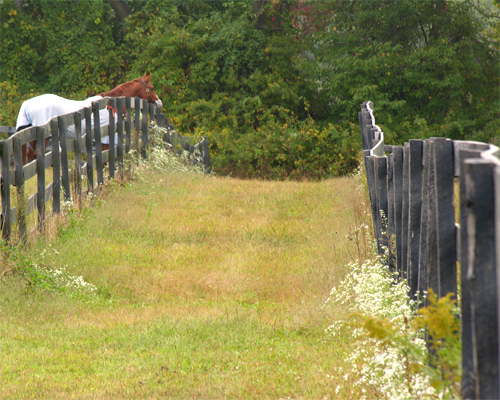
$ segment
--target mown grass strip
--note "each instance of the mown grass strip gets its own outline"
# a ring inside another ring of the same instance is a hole
[[[362,256],[353,230],[367,221],[358,177],[315,182],[275,182],[212,178],[189,173],[140,175],[134,183],[109,192],[101,203],[61,230],[58,237],[42,250],[43,239],[30,252],[38,264],[53,269],[64,268],[99,287],[97,299],[72,297],[62,293],[20,290],[23,283],[14,279],[4,283],[0,301],[0,349],[2,356],[0,398],[215,398],[330,398],[349,397],[348,384],[335,368],[342,364],[350,343],[324,333],[333,318],[322,306],[331,288],[345,276],[347,262]],[[333,393],[339,384],[346,388],[338,394]]]

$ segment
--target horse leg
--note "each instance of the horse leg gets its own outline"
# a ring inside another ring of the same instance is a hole
[[[26,164],[27,158],[26,160],[27,154],[27,146],[28,145],[24,144],[22,146],[22,159],[23,165],[27,165]],[[16,129],[16,132],[23,130],[32,126],[31,124],[26,124],[28,125],[23,125]]]
[[[27,144],[23,144],[22,147],[22,159],[23,165],[26,165],[27,161]]]
[[[37,158],[36,141],[37,140],[33,141],[32,141],[27,144],[26,156],[27,160],[28,163],[36,159]]]
[[[109,144],[101,144],[102,148],[102,152],[103,151],[109,150],[110,146]],[[103,165],[103,169],[107,164],[107,162],[104,162]]]

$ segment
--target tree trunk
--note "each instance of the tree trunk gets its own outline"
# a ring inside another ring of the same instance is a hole
[[[130,15],[132,14],[132,12],[128,5],[126,4],[124,0],[106,0],[110,5],[116,14],[120,21],[122,21]]]
[[[263,7],[265,4],[267,0],[254,0],[253,5],[253,11],[257,18],[256,25],[256,29],[261,30],[263,29],[265,17],[265,14],[261,12]]]

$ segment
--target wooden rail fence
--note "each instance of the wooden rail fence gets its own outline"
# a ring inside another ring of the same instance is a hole
[[[364,158],[375,234],[380,254],[388,247],[390,268],[398,272],[400,277],[407,280],[410,290],[409,296],[413,297],[431,288],[440,298],[450,292],[457,294],[457,282],[460,286],[462,350],[462,395],[464,399],[500,399],[499,370],[500,240],[500,150],[495,146],[479,142],[457,141],[437,137],[424,140],[411,140],[403,146],[389,146],[384,143],[383,131],[375,124],[372,102],[364,102],[359,115]],[[457,220],[454,204],[454,191],[458,180],[459,224]]]
[[[208,138],[203,138],[197,145],[191,145],[186,137],[179,135],[170,124],[168,120],[155,106],[142,99],[125,97],[111,98],[105,97],[88,107],[72,113],[54,117],[45,126],[31,127],[14,134],[7,139],[0,142],[1,184],[1,199],[2,205],[0,219],[3,240],[10,240],[12,233],[12,225],[16,223],[19,237],[22,242],[27,241],[27,230],[26,217],[37,209],[38,215],[38,229],[43,230],[46,217],[46,205],[52,198],[52,214],[59,214],[61,207],[61,190],[66,201],[71,199],[71,185],[73,185],[74,200],[79,201],[82,194],[82,177],[87,176],[87,192],[95,193],[99,185],[105,182],[103,163],[108,163],[109,178],[115,178],[115,171],[123,172],[125,155],[135,148],[144,160],[147,156],[149,123],[155,122],[159,126],[168,128],[163,140],[179,151],[186,150],[191,162],[202,163],[206,173],[211,172]],[[37,140],[37,159],[23,166],[22,161],[21,146],[33,140]],[[99,127],[99,110],[109,105],[115,109],[121,110],[125,107],[125,117],[118,111],[116,123],[110,108],[109,126]],[[31,195],[24,193],[24,182],[37,175],[37,191]],[[45,170],[52,167],[53,180],[49,185],[45,185]],[[11,207],[11,185],[16,187],[17,207]],[[66,138],[66,128],[75,124],[75,138]],[[101,138],[109,136],[109,150],[102,151]],[[132,143],[132,110],[135,111],[134,125],[136,132],[134,143]],[[45,139],[51,137],[52,142],[51,151],[46,152]],[[69,165],[68,152],[74,152],[74,165]],[[13,127],[2,127],[1,132],[13,133]],[[12,153],[14,157],[14,170],[10,167]],[[87,161],[82,162],[82,153],[87,153]],[[81,120],[85,120],[85,132],[82,132]],[[98,181],[94,184],[94,168]],[[90,123],[95,120],[94,129]],[[118,139],[115,144],[115,133]]]

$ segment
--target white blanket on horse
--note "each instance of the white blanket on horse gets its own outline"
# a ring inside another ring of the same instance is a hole
[[[90,107],[92,102],[102,99],[102,97],[98,96],[91,97],[85,100],[79,101],[66,99],[56,95],[50,94],[45,94],[24,101],[20,109],[16,125],[16,130],[21,126],[30,124],[33,126],[44,126],[51,118],[80,110],[86,107]],[[109,125],[109,112],[106,108],[99,111],[100,127]],[[67,126],[66,132],[68,137],[75,137],[75,125]],[[82,134],[85,134],[85,118],[82,121]],[[102,138],[102,143],[108,143],[109,137]],[[92,115],[92,129],[94,125],[94,119]]]

